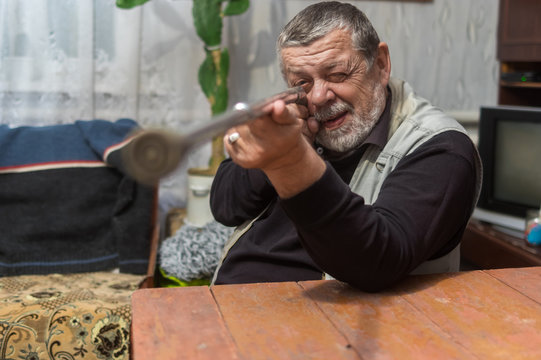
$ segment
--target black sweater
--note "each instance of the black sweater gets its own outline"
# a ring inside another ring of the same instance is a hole
[[[364,147],[341,161],[327,161],[327,169],[321,179],[300,194],[288,199],[280,199],[264,174],[259,170],[245,170],[228,159],[221,164],[211,191],[211,208],[216,219],[226,225],[235,226],[256,216],[271,202],[270,208],[230,250],[218,273],[216,284],[259,282],[313,280],[322,278],[323,271],[364,291],[376,291],[386,288],[403,278],[423,262],[446,254],[459,243],[472,210],[472,201],[475,191],[475,150],[471,140],[465,135],[451,130],[436,136],[402,159],[393,172],[386,178],[375,204],[365,206],[363,197],[353,193],[347,185],[363,152]],[[386,134],[387,120],[379,122],[372,133]],[[375,136],[374,143],[386,142],[381,136]]]

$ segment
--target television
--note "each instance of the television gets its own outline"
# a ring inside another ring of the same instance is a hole
[[[519,231],[524,231],[526,214],[528,209],[539,209],[541,205],[541,108],[537,107],[509,106],[495,106],[491,107],[481,107],[478,136],[478,147],[484,169],[482,188],[480,196],[474,216],[479,219]]]

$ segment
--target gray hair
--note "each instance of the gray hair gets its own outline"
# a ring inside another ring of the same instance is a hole
[[[327,2],[321,2],[307,7],[296,15],[283,29],[278,38],[277,43],[277,51],[279,55],[280,66],[283,74],[285,69],[282,61],[281,54],[282,49],[289,47],[302,46],[306,46],[323,37],[332,31],[338,29],[350,31],[354,49],[363,53],[370,69],[377,55],[377,49],[380,41],[377,33],[369,20],[363,12],[351,4],[342,3],[335,1],[329,1]]]

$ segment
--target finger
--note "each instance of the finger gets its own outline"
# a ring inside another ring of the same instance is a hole
[[[302,105],[297,105],[297,109],[299,113],[299,117],[306,120],[310,116],[309,111],[307,107]]]
[[[228,144],[233,144],[240,138],[240,134],[237,132],[233,132],[227,136],[227,141],[230,143]]]
[[[231,129],[227,130],[223,137],[223,142],[226,143],[230,143],[229,138],[232,134],[237,133],[239,132],[234,128],[229,128]]]
[[[315,135],[319,131],[320,127],[320,125],[318,121],[317,121],[314,116],[310,117],[306,120],[307,126],[307,127],[312,134]]]
[[[292,116],[305,120],[307,119],[309,115],[309,111],[307,107],[303,105],[293,103],[291,104],[286,105],[287,110],[289,111]]]
[[[240,140],[240,136],[239,132],[234,129],[230,129],[223,137],[223,143],[226,151],[231,157],[235,151],[239,149],[238,141]]]
[[[300,120],[302,120],[307,117],[308,111],[305,107],[294,104],[290,104],[286,105],[283,101],[279,100],[279,101],[274,102],[274,106],[273,111],[271,115],[272,119],[277,123],[283,125],[290,125],[294,124]]]

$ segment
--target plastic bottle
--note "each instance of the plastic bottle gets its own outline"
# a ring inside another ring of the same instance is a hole
[[[528,213],[526,220],[526,224],[525,235],[527,243],[533,246],[541,246],[541,207],[540,210],[532,213]]]

